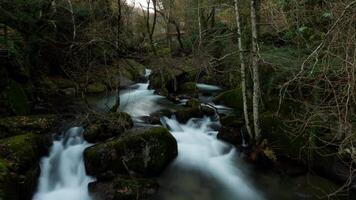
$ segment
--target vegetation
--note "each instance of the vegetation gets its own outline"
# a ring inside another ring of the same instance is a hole
[[[160,171],[176,156],[176,150],[169,149],[164,158],[158,157],[171,145],[177,145],[165,129],[155,128],[127,136],[126,132],[133,127],[133,121],[129,115],[120,111],[120,94],[116,99],[110,113],[98,114],[87,99],[92,96],[119,94],[120,90],[143,80],[146,66],[152,69],[149,87],[174,102],[189,98],[190,104],[173,112],[180,122],[187,122],[191,117],[213,116],[216,111],[193,98],[200,97],[196,82],[213,84],[221,87],[225,90],[213,97],[213,102],[233,108],[233,112],[225,116],[220,116],[222,126],[218,137],[238,147],[246,140],[250,146],[246,153],[252,162],[279,166],[278,161],[287,160],[296,163],[343,184],[331,196],[347,191],[356,186],[356,71],[355,0],[263,0],[152,0],[138,1],[116,0],[1,0],[0,9],[0,198],[12,198],[19,191],[5,191],[2,187],[10,188],[8,176],[15,173],[22,177],[36,168],[32,161],[38,161],[43,152],[34,140],[42,141],[41,134],[49,134],[52,125],[56,124],[58,114],[89,116],[84,136],[87,141],[100,143],[85,150],[87,169],[91,176],[115,168],[114,173],[128,175],[127,170],[132,170],[143,176]],[[130,183],[130,187],[118,184],[132,196],[136,188],[142,188],[145,183],[156,190],[156,185],[148,180]],[[146,149],[159,165],[143,163]],[[120,161],[119,156],[130,157],[126,166]],[[343,171],[343,175],[334,175],[339,170]],[[339,168],[325,167],[326,163]],[[141,195],[146,196],[143,188]]]

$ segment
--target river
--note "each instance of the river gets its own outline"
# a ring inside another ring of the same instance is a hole
[[[235,147],[217,139],[219,123],[219,116],[190,119],[186,124],[179,123],[174,116],[161,118],[161,122],[169,130],[178,142],[178,156],[175,160],[158,179],[161,186],[157,195],[151,199],[156,200],[235,200],[239,199],[246,200],[281,199],[291,200],[304,199],[314,199],[313,192],[306,183],[312,181],[325,183],[329,181],[315,176],[303,176],[298,178],[284,177],[265,171],[256,170],[242,159],[243,155],[239,153]],[[41,162],[41,174],[39,180],[39,186],[33,200],[91,200],[87,187],[88,183],[96,179],[86,176],[83,159],[83,150],[90,146],[82,137],[83,127],[74,127],[55,140],[48,157],[43,158]],[[161,109],[175,109],[177,105],[173,104],[163,97],[155,94],[153,90],[148,89],[149,81],[135,84],[129,88],[120,92],[120,110],[129,113],[137,126],[149,126],[144,123],[144,118]],[[221,89],[216,86],[201,83],[197,85],[201,93],[200,99],[204,102],[214,106],[220,113],[229,112],[229,108],[222,105],[214,105],[211,100],[211,96],[217,93]],[[116,98],[114,94],[108,97],[92,99],[98,109],[104,110],[113,106]],[[150,75],[151,71],[146,69],[146,78]]]

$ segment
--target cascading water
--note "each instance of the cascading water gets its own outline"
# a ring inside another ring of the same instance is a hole
[[[171,132],[178,142],[178,156],[173,165],[174,170],[188,170],[191,177],[194,173],[198,173],[211,179],[217,182],[214,187],[221,187],[225,191],[222,193],[216,193],[204,199],[215,199],[234,200],[238,199],[251,200],[260,200],[264,198],[246,181],[247,179],[239,168],[238,156],[235,148],[221,141],[216,138],[217,132],[210,128],[217,122],[208,117],[206,117],[199,119],[191,119],[185,124],[179,123],[174,117],[170,118],[165,117],[161,120]],[[188,197],[180,191],[172,189],[169,193],[167,187],[165,191],[161,192],[160,199],[177,199],[171,196],[179,196],[183,194],[185,195],[180,198],[195,199],[192,197]],[[173,177],[168,176],[168,180]],[[177,194],[173,191],[178,191]],[[165,183],[166,179],[162,181]],[[189,191],[184,192],[189,193]]]
[[[86,175],[83,157],[83,151],[90,145],[82,138],[83,128],[79,127],[73,127],[57,140],[55,140],[51,149],[49,156],[42,159],[40,164],[41,170],[41,176],[40,174],[38,189],[33,199],[34,200],[91,200],[88,191],[88,183],[93,182],[92,178]]]

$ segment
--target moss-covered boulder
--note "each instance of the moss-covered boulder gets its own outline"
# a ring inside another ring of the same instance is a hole
[[[213,101],[217,104],[222,104],[232,108],[238,111],[242,111],[243,109],[243,103],[242,92],[240,87],[237,88],[223,92],[215,97]]]
[[[189,119],[194,118],[200,118],[206,116],[214,116],[215,114],[215,110],[212,108],[208,106],[198,106],[200,107],[184,108],[178,110],[174,113],[176,117],[177,120],[182,123],[186,123]]]
[[[222,127],[219,131],[217,138],[234,145],[241,145],[243,137],[247,139],[246,136],[240,133],[243,131],[244,123],[244,118],[240,116],[236,116],[235,114],[231,114],[226,116],[221,117],[221,120],[220,120]]]
[[[168,130],[162,127],[155,127],[155,128],[135,130],[134,131],[125,133],[123,137],[116,138],[107,142],[95,145],[85,150],[84,157],[86,169],[88,174],[99,178],[107,173],[122,174],[136,173],[145,176],[155,176],[162,172],[165,167],[177,156],[177,143],[174,137],[170,134]]]
[[[175,115],[177,120],[182,123],[186,123],[189,119],[194,118],[200,118],[206,116],[213,116],[216,114],[215,109],[207,105],[203,105],[198,99],[193,98],[186,102],[185,106],[175,111],[174,114]]]
[[[178,90],[177,93],[182,94],[186,94],[192,96],[197,96],[198,89],[196,83],[197,82],[187,82],[183,83],[178,86]]]
[[[89,191],[95,199],[116,200],[138,200],[136,199],[144,200],[148,199],[154,195],[157,191],[159,186],[155,180],[149,179],[124,178],[115,178],[114,180],[101,182],[94,182],[89,184]]]
[[[23,134],[27,132],[31,132],[39,134],[48,133],[49,133],[52,128],[54,127],[56,122],[57,122],[58,118],[56,115],[36,115],[32,116],[22,116],[8,117],[0,118],[0,139],[7,137]]]
[[[129,114],[122,112],[118,112],[120,113],[112,113],[97,115],[94,118],[89,124],[86,128],[83,134],[84,137],[88,142],[93,143],[104,141],[110,138],[117,136],[121,134],[133,126],[133,122]]]
[[[134,81],[138,81],[139,79],[145,75],[145,71],[146,67],[143,65],[132,59],[126,59],[125,61],[128,65],[127,69],[131,75]]]
[[[0,199],[30,199],[31,195],[35,188],[37,179],[39,174],[38,167],[39,160],[48,152],[49,148],[52,144],[52,139],[50,134],[45,135],[43,134],[37,134],[29,132],[30,133],[15,136],[3,139],[0,140]]]

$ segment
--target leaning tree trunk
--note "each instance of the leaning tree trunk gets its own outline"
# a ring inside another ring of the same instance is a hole
[[[241,76],[241,85],[243,101],[243,107],[245,122],[246,128],[248,133],[250,137],[250,139],[254,139],[253,134],[250,126],[250,122],[248,112],[246,88],[246,65],[244,55],[244,50],[242,44],[242,38],[241,29],[240,16],[238,4],[238,0],[234,0],[235,14],[237,28],[238,44],[239,52]]]
[[[254,132],[256,141],[259,141],[260,137],[260,132],[261,132],[260,128],[259,119],[259,112],[260,90],[260,82],[259,78],[258,57],[257,31],[256,12],[257,0],[251,0],[251,19],[252,41],[252,60],[253,82],[253,112],[254,128]]]

